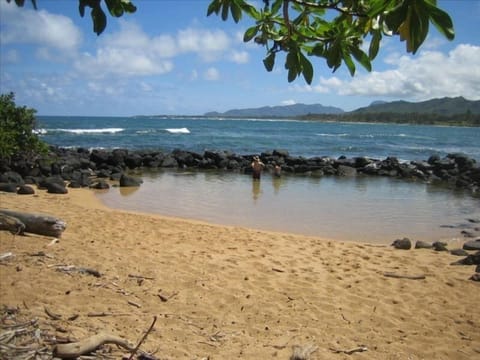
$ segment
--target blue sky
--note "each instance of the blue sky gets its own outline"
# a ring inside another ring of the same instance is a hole
[[[33,10],[29,1],[23,9],[0,0],[0,93],[15,91],[17,104],[35,108],[40,115],[86,115],[125,116],[141,114],[178,114],[193,115],[239,108],[282,105],[298,103],[332,105],[348,111],[367,105],[376,100],[393,100],[420,101],[433,98],[462,96],[471,100],[480,100],[480,0],[439,0],[438,4],[452,16],[457,36],[453,42],[447,41],[431,26],[430,36],[415,56],[406,54],[405,44],[394,38],[385,40],[370,74],[358,67],[355,77],[351,77],[344,66],[333,74],[322,59],[314,59],[315,74],[311,87],[301,78],[290,84],[281,59],[270,73],[263,66],[264,48],[242,42],[243,33],[251,24],[248,20],[223,22],[217,15],[206,16],[209,0],[136,0],[137,12],[117,20],[108,15],[108,27],[101,36],[94,35],[89,14],[82,18],[78,15],[78,0],[37,0],[38,11]]]

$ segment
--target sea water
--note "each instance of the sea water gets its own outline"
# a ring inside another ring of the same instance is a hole
[[[386,178],[366,177],[343,178],[331,177],[284,176],[278,180],[265,173],[260,182],[255,182],[247,175],[225,172],[161,171],[156,173],[146,172],[139,174],[145,182],[138,188],[114,188],[98,194],[98,198],[111,207],[207,221],[214,223],[320,236],[334,239],[386,243],[403,236],[418,240],[433,241],[437,240],[462,241],[461,228],[468,224],[467,218],[480,218],[480,200],[467,193],[450,190],[428,184]],[[219,151],[227,150],[240,155],[255,154],[276,149],[284,149],[294,156],[317,156],[346,157],[363,156],[375,158],[394,156],[402,160],[425,160],[432,155],[444,156],[449,153],[462,152],[480,162],[480,128],[374,124],[330,123],[301,121],[245,119],[241,120],[193,118],[115,118],[41,117],[39,132],[45,141],[53,145],[92,148],[160,149],[166,151],[182,149],[201,153],[206,150]]]

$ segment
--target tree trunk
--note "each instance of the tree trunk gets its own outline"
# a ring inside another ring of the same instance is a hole
[[[66,223],[62,220],[45,214],[35,213],[27,213],[3,209],[0,210],[0,230],[7,230],[21,234],[26,233],[32,233],[46,236],[50,236],[60,238],[66,227]],[[23,230],[21,225],[11,225],[12,221],[15,223],[15,218],[19,223],[24,225]],[[2,223],[6,224],[2,228]],[[7,219],[3,221],[1,221],[2,219]]]

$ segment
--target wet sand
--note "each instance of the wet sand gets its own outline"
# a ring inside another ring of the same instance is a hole
[[[110,209],[104,206],[90,190],[70,189],[68,195],[54,195],[39,191],[33,197],[0,193],[0,207],[21,211],[46,213],[67,221],[67,229],[57,243],[52,243],[52,238],[35,235],[23,237],[0,231],[0,255],[10,251],[15,256],[0,262],[0,305],[18,309],[23,318],[39,318],[39,325],[43,332],[76,339],[81,339],[99,332],[108,332],[136,344],[157,315],[156,326],[142,345],[141,350],[154,353],[159,359],[289,359],[293,346],[312,346],[311,359],[472,359],[480,357],[480,330],[479,283],[468,280],[474,271],[474,266],[450,266],[458,258],[448,253],[429,250],[396,250],[389,246],[352,242],[343,242],[309,236],[254,230],[236,226],[221,226],[195,221]],[[66,266],[95,269],[101,273],[99,278],[87,273],[58,271]],[[388,278],[385,273],[410,276],[422,275],[426,279]],[[112,354],[118,358],[124,351],[112,346]],[[61,316],[59,320],[52,319],[44,309]],[[348,356],[349,350],[367,349]]]

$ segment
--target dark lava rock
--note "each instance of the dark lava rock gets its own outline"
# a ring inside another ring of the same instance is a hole
[[[474,254],[471,254],[466,257],[451,264],[452,265],[480,265],[480,251],[478,251]]]
[[[12,193],[16,193],[17,191],[17,185],[13,183],[0,183],[0,191]]]
[[[468,252],[463,249],[454,249],[450,251],[450,254],[457,256],[467,256],[469,255]]]
[[[35,191],[31,186],[27,185],[22,185],[18,187],[17,194],[22,195],[30,195],[35,194]]]
[[[138,179],[131,176],[129,176],[122,174],[122,175],[119,180],[119,183],[120,187],[137,187],[141,185],[142,181],[141,179]]]
[[[48,193],[57,194],[67,194],[68,192],[67,187],[66,189],[65,185],[57,183],[48,183],[46,187],[47,187],[47,191]]]
[[[465,250],[480,250],[480,238],[476,238],[478,239],[471,240],[464,243],[463,248]]]
[[[415,249],[430,249],[432,248],[432,244],[429,243],[424,241],[417,241],[415,245]]]
[[[476,272],[478,273],[473,274],[469,279],[469,280],[476,281],[480,281],[480,273]]]
[[[96,189],[102,190],[109,189],[110,187],[110,185],[106,182],[103,180],[101,180],[96,183],[90,186],[91,188]]]
[[[448,251],[447,246],[447,244],[442,242],[434,242],[432,245],[433,249],[436,251]]]
[[[412,245],[410,239],[406,238],[402,238],[404,239],[398,239],[393,242],[392,245],[393,246],[397,249],[407,250],[411,249]]]

